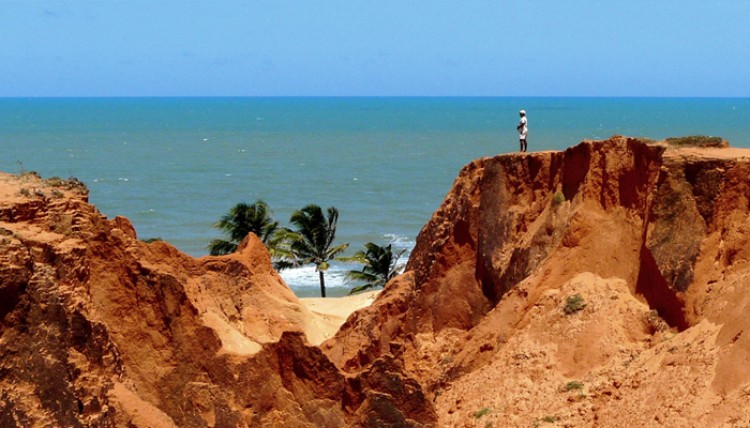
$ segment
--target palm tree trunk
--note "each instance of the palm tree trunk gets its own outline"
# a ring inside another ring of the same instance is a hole
[[[324,272],[321,270],[319,270],[319,275],[321,291],[321,297],[324,298],[326,297],[325,287]]]

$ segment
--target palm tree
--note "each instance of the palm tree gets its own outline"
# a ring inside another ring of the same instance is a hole
[[[217,239],[212,240],[208,247],[211,255],[221,255],[233,253],[241,241],[251,232],[257,235],[266,246],[272,251],[275,242],[274,236],[279,228],[279,223],[273,220],[269,206],[262,200],[256,200],[254,204],[239,203],[234,206],[217,222],[212,225],[229,235],[229,240]]]
[[[277,269],[295,267],[307,264],[314,264],[319,275],[321,291],[321,297],[326,298],[324,272],[329,268],[329,261],[333,260],[347,248],[349,243],[333,246],[335,238],[338,216],[338,210],[333,207],[328,207],[326,216],[318,205],[310,204],[291,214],[290,223],[296,226],[296,230],[286,229],[282,232],[285,244],[284,250],[279,253],[283,258],[276,263]]]
[[[392,244],[382,247],[371,242],[365,243],[365,251],[358,251],[353,257],[347,260],[356,261],[364,265],[361,271],[357,270],[352,270],[347,273],[347,278],[351,280],[361,281],[365,284],[353,288],[349,294],[356,293],[371,288],[384,286],[394,277],[398,275],[401,267],[397,265],[399,258],[405,253],[406,248],[395,254],[392,252]]]

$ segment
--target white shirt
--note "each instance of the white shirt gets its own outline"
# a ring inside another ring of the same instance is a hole
[[[527,118],[525,115],[521,117],[519,125],[520,126],[519,139],[526,139],[528,130],[527,125]]]

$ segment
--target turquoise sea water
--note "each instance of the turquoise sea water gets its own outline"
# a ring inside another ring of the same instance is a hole
[[[0,171],[35,170],[45,177],[77,177],[89,185],[91,201],[107,216],[124,215],[132,221],[141,239],[161,237],[193,256],[205,255],[207,242],[221,235],[210,226],[236,202],[265,199],[285,226],[292,211],[310,203],[340,209],[338,241],[351,243],[351,253],[369,241],[383,244],[393,241],[395,246],[411,249],[419,231],[443,199],[461,167],[473,159],[517,150],[516,124],[521,107],[529,113],[529,150],[563,149],[584,139],[604,138],[617,134],[662,138],[695,134],[723,136],[734,146],[750,148],[750,98],[705,99],[597,98],[111,98],[103,99],[0,99]],[[318,294],[318,279],[312,267],[282,273],[291,287],[300,295]],[[332,295],[344,293],[343,271],[356,266],[335,265],[326,277]]]

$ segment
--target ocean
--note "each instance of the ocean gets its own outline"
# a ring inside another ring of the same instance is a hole
[[[369,241],[410,251],[421,228],[439,206],[462,166],[474,159],[517,150],[518,109],[529,113],[529,151],[564,149],[584,139],[603,139],[615,134],[660,138],[695,134],[721,136],[737,147],[750,147],[750,98],[455,98],[306,98],[0,98],[0,170],[7,172],[36,171],[44,177],[75,177],[88,184],[91,202],[107,217],[124,216],[132,221],[140,239],[161,238],[194,257],[204,256],[208,242],[222,235],[212,225],[234,204],[264,199],[284,227],[292,212],[310,203],[339,209],[337,243],[350,243],[349,256]],[[318,277],[312,266],[281,272],[287,283],[300,296],[319,296]],[[344,280],[345,271],[359,266],[336,262],[326,274],[329,295],[344,295],[352,285]]]

